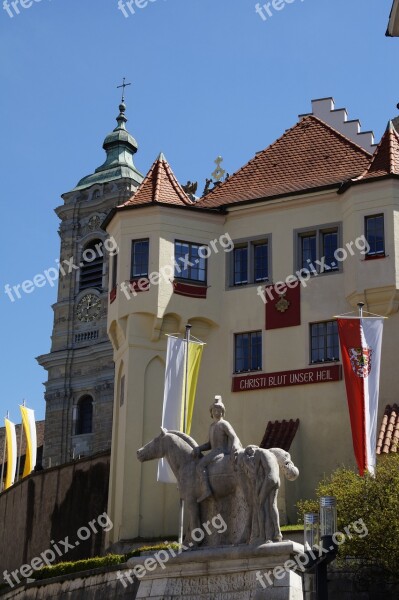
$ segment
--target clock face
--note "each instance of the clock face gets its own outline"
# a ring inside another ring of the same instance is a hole
[[[101,310],[101,301],[96,295],[92,294],[87,294],[82,297],[77,306],[76,311],[76,315],[79,320],[83,322],[89,322],[94,320],[99,317]]]

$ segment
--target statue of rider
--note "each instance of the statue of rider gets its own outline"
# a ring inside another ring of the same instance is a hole
[[[213,422],[210,426],[209,431],[209,440],[200,446],[194,448],[193,453],[194,457],[200,457],[202,452],[210,450],[207,454],[201,457],[197,466],[197,475],[200,482],[200,489],[204,491],[196,501],[201,502],[213,494],[210,486],[207,467],[211,463],[221,456],[230,455],[234,461],[235,456],[242,448],[241,442],[230,423],[224,419],[225,409],[221,396],[215,396],[215,400],[210,407],[210,412]]]

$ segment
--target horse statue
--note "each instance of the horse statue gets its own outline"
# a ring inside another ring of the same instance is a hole
[[[251,445],[237,455],[237,466],[247,477],[247,491],[249,498],[249,503],[252,508],[252,523],[250,543],[256,545],[273,542],[278,542],[282,540],[277,503],[278,492],[280,485],[280,472],[282,471],[286,478],[291,481],[295,480],[299,475],[299,471],[292,461],[289,453],[279,448],[264,449]]]
[[[230,536],[228,543],[265,543],[269,541],[281,541],[281,535],[277,506],[277,494],[280,483],[279,474],[279,466],[288,478],[295,479],[298,475],[298,471],[291,461],[289,454],[280,449],[264,450],[253,446],[237,451],[234,456],[221,455],[208,465],[208,474],[213,500],[222,502],[227,517],[238,514],[234,508],[238,492],[244,498],[245,506],[241,513],[245,517],[235,518],[235,524],[227,530]],[[201,508],[209,501],[197,502],[202,490],[198,475],[197,466],[201,456],[195,457],[193,450],[199,446],[190,436],[178,431],[171,431],[161,428],[162,433],[137,451],[137,457],[140,462],[163,458],[167,460],[177,480],[179,492],[187,511],[188,523],[185,541],[192,547],[198,545],[190,533],[201,527]]]

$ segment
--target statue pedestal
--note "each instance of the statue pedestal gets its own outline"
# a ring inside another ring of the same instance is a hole
[[[133,574],[140,573],[140,585],[135,598],[156,600],[303,600],[302,577],[292,570],[296,566],[295,557],[303,552],[303,545],[288,541],[255,547],[247,546],[234,546],[193,550],[165,560],[166,555],[162,554],[163,568],[158,562],[154,566],[154,558],[144,557],[129,559],[128,567],[135,570]],[[141,573],[138,565],[142,566]]]

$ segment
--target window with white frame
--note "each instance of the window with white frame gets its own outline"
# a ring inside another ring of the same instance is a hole
[[[367,257],[385,256],[385,246],[384,223],[384,214],[376,214],[376,215],[365,216],[365,236],[369,245],[369,250],[367,253]]]
[[[235,242],[233,251],[230,255],[229,262],[229,285],[234,287],[265,282],[269,281],[270,273],[270,264],[269,266],[270,257],[269,246],[270,242],[268,238],[262,238],[260,239],[245,240]]]
[[[339,360],[339,343],[337,321],[333,320],[331,321],[320,322],[310,324],[310,361],[312,364],[316,363],[333,362]]]
[[[177,240],[175,242],[175,278],[197,283],[206,284],[207,278],[207,265],[208,247],[202,244],[201,244]]]
[[[139,239],[132,241],[131,256],[131,275],[130,273],[131,280],[133,280],[148,276],[149,268],[149,239]]]
[[[248,332],[235,334],[234,339],[234,372],[237,373],[252,371],[257,371],[262,369],[262,331],[254,331],[252,332]]]
[[[335,256],[336,251],[339,249],[341,236],[341,229],[339,224],[335,224],[295,231],[296,245],[296,260],[295,268],[299,270],[305,269],[314,274],[329,273],[339,271],[339,261]]]

